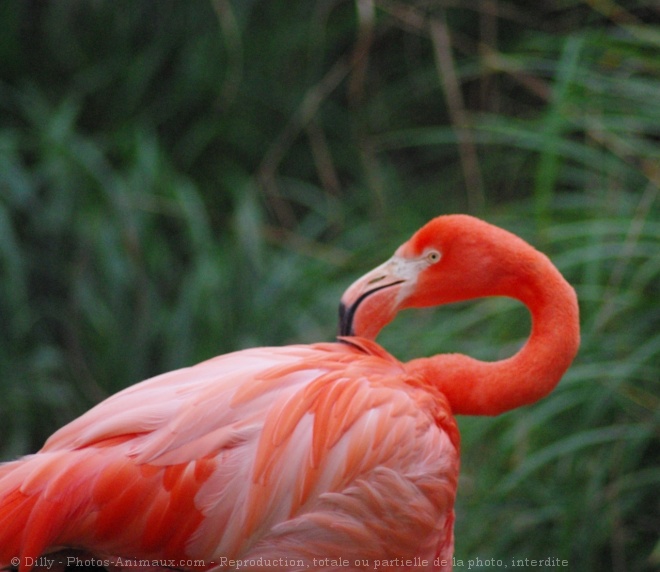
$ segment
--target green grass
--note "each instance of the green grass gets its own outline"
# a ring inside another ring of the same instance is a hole
[[[549,254],[579,293],[583,344],[574,365],[552,396],[535,405],[495,418],[461,418],[463,464],[457,509],[456,556],[461,559],[563,558],[572,570],[647,571],[659,566],[660,404],[660,17],[651,2],[477,2],[459,6],[383,0],[361,13],[352,2],[193,1],[125,2],[67,0],[32,4],[10,0],[0,4],[0,407],[5,426],[0,436],[0,459],[36,451],[51,432],[108,395],[145,377],[243,347],[333,339],[338,299],[351,280],[383,260],[420,225],[436,214],[468,210],[515,232]],[[496,299],[425,311],[405,312],[378,340],[401,359],[454,350],[490,360],[512,354],[528,333],[529,318],[513,301]],[[451,36],[450,48],[435,35],[446,20]],[[479,177],[465,169],[476,156]]]

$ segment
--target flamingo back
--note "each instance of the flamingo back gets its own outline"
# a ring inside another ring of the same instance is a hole
[[[452,553],[453,506],[458,474],[458,431],[446,401],[372,341],[351,339],[341,343],[243,350],[153,378],[119,392],[54,434],[37,454],[0,466],[0,568],[19,555],[23,572],[25,559],[72,546],[93,554],[123,558],[196,560],[199,568],[233,569],[232,560],[254,561],[281,558],[292,564],[279,569],[295,570],[298,562],[318,562],[314,569],[329,570],[319,559],[344,559],[352,564],[342,570],[363,569],[359,562],[382,560],[382,569],[407,569],[394,565],[395,559],[423,557],[430,561],[428,570],[444,570],[432,561]]]

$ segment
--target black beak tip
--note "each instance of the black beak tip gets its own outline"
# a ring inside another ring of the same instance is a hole
[[[397,280],[393,282],[381,285],[361,294],[349,308],[342,302],[340,302],[339,311],[339,336],[354,336],[355,334],[353,324],[354,319],[358,306],[369,296],[381,290],[403,283],[405,280]]]
[[[342,302],[340,302],[339,309],[339,323],[338,336],[353,336],[352,325],[352,320],[354,312],[353,312]]]

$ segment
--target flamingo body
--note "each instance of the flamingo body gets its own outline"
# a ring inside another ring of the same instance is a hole
[[[228,559],[284,558],[312,563],[314,558],[354,560],[398,558],[451,558],[453,506],[458,474],[458,432],[448,404],[427,380],[407,373],[405,366],[370,341],[350,338],[341,343],[254,349],[233,353],[144,381],[111,397],[54,434],[39,453],[0,468],[0,562],[5,565],[18,554],[23,562],[62,547],[80,547],[93,554],[145,559],[196,559],[223,570]]]

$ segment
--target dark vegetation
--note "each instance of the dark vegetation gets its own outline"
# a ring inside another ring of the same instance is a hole
[[[5,0],[0,3],[0,357],[0,457],[6,459],[37,450],[51,432],[108,395],[146,377],[242,347],[333,339],[339,295],[353,279],[385,258],[423,222],[443,212],[470,212],[514,231],[549,254],[579,292],[584,342],[575,364],[552,396],[536,405],[495,418],[462,418],[463,460],[456,533],[456,559],[500,559],[511,567],[513,559],[566,558],[570,570],[646,571],[660,564],[660,447],[658,442],[660,407],[660,14],[656,2],[477,0],[453,1],[85,0],[29,1]],[[513,302],[497,299],[402,315],[379,340],[401,359],[451,350],[490,360],[513,353],[528,332],[527,314]]]

